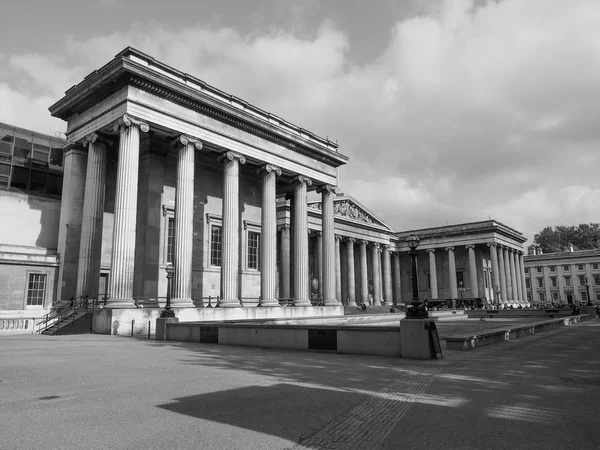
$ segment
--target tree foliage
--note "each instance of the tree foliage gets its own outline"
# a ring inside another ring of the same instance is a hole
[[[538,233],[534,235],[534,240],[533,244],[540,247],[544,253],[560,252],[567,251],[571,243],[575,250],[589,250],[600,247],[600,223],[591,223],[587,224],[581,224],[577,226],[567,226],[561,225],[553,227],[547,226]]]

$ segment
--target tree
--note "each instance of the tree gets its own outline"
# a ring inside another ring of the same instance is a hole
[[[581,224],[577,226],[569,225],[571,226],[560,225],[553,228],[549,226],[545,227],[538,233],[534,235],[534,245],[540,247],[544,253],[568,251],[569,245],[572,244],[575,250],[590,250],[596,248],[600,248],[600,223],[592,223],[588,224]]]

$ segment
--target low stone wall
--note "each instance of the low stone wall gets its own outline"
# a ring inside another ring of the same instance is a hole
[[[581,315],[569,316],[525,324],[487,330],[471,333],[467,333],[451,336],[444,339],[446,343],[446,348],[453,350],[470,350],[478,347],[521,337],[545,331],[559,327],[576,323],[589,318],[589,315],[583,314]]]
[[[469,318],[534,318],[538,317],[543,318],[545,317],[550,318],[568,316],[572,315],[572,309],[564,308],[558,308],[554,309],[537,310],[535,309],[495,310],[467,310],[466,313]]]
[[[343,306],[319,306],[317,307],[255,307],[233,308],[178,308],[174,309],[176,316],[180,322],[206,322],[251,320],[308,318],[338,316],[343,315]],[[95,312],[92,327],[93,333],[129,336],[134,335],[147,335],[150,326],[150,335],[154,336],[156,319],[160,316],[162,308],[139,308],[135,309],[103,309]]]
[[[340,353],[397,357],[401,357],[400,329],[399,325],[392,326],[360,327],[329,325],[288,325],[228,323],[168,323],[166,330],[166,340],[182,342],[213,343],[224,345],[229,345],[290,350],[308,351],[312,350],[329,351]]]
[[[36,324],[42,320],[42,318],[17,316],[13,317],[8,316],[4,317],[0,316],[0,336],[29,334],[35,334],[36,330]]]

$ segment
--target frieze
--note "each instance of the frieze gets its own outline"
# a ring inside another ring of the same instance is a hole
[[[381,225],[372,219],[369,214],[357,206],[353,203],[347,200],[343,200],[339,201],[334,201],[334,215],[346,217],[362,222],[370,224]],[[310,203],[307,206],[312,209],[321,211],[321,202],[316,202]]]

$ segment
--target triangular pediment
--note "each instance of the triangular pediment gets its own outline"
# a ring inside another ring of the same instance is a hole
[[[334,215],[335,217],[363,223],[367,225],[383,228],[391,232],[395,232],[391,227],[351,196],[339,196],[334,199]],[[309,209],[317,210],[321,211],[321,201],[309,201],[307,205]]]

